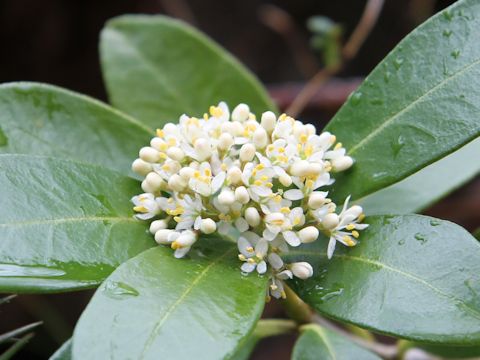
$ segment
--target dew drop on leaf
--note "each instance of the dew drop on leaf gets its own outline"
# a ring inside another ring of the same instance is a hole
[[[450,10],[445,10],[443,13],[443,17],[448,21],[452,21],[452,20],[454,16],[453,12],[449,11]]]
[[[352,105],[357,106],[361,101],[363,94],[360,92],[354,92],[351,97],[351,101]]]
[[[392,143],[391,147],[393,152],[394,157],[395,159],[398,155],[400,151],[405,145],[405,139],[401,134],[396,140],[396,141]]]
[[[415,237],[415,239],[423,244],[427,242],[427,239],[425,235],[421,233],[416,233],[414,237]]]
[[[398,245],[404,245],[405,243],[405,239],[402,239],[398,241]]]
[[[430,220],[430,225],[433,226],[437,226],[441,225],[441,220],[437,219],[434,219]]]
[[[452,35],[453,31],[448,29],[445,29],[442,34],[443,36],[448,38]]]
[[[121,282],[111,281],[107,281],[104,285],[102,289],[106,295],[113,298],[120,299],[127,297],[138,296],[139,292],[128,284]]]
[[[451,56],[455,59],[456,59],[460,56],[460,52],[459,50],[455,50],[451,52]]]
[[[397,57],[393,62],[393,64],[396,70],[398,71],[401,67],[403,65],[404,59],[401,57]]]

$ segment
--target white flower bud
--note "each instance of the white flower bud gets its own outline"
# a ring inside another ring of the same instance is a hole
[[[132,163],[132,171],[140,175],[145,176],[151,171],[152,171],[152,167],[151,164],[139,158]]]
[[[244,186],[240,186],[235,189],[235,198],[238,202],[242,204],[246,204],[250,201],[250,197],[248,191]]]
[[[143,180],[141,184],[141,186],[142,190],[146,193],[155,193],[156,189],[152,186],[145,180]]]
[[[227,132],[223,132],[225,133],[222,133],[218,140],[218,147],[219,149],[224,151],[227,150],[233,145],[234,141],[234,140],[231,134]]]
[[[209,141],[203,138],[200,138],[195,141],[194,148],[196,152],[199,161],[203,161],[207,159],[211,156],[212,152],[212,150]]]
[[[150,172],[146,177],[145,180],[152,189],[158,190],[162,188],[165,184],[165,182],[161,176],[154,172]]]
[[[345,211],[344,216],[351,216],[355,218],[357,218],[363,213],[363,209],[362,207],[358,205],[354,205],[347,210]]]
[[[173,191],[180,192],[184,190],[187,186],[187,181],[179,175],[177,174],[173,174],[168,181],[168,185]]]
[[[237,121],[242,122],[246,121],[249,117],[250,113],[250,110],[248,105],[241,103],[235,107],[232,113],[231,117],[233,121]]]
[[[317,209],[324,205],[326,201],[326,196],[324,193],[320,192],[312,192],[312,193],[309,198],[308,202],[308,206],[313,209]]]
[[[235,201],[235,196],[234,192],[229,189],[223,189],[219,195],[218,198],[219,203],[222,205],[228,205],[226,206],[233,204]]]
[[[241,183],[242,179],[242,172],[238,167],[234,166],[235,167],[231,167],[227,172],[227,178],[230,183],[235,184]]]
[[[288,187],[292,184],[292,178],[286,173],[279,176],[279,181],[283,186]]]
[[[149,229],[150,233],[155,234],[160,230],[167,229],[168,225],[168,221],[164,220],[166,219],[162,219],[160,220],[156,220],[151,223]]]
[[[169,241],[169,235],[174,231],[170,229],[159,229],[155,234],[155,241],[159,244],[166,245],[164,244],[168,244],[172,241]]]
[[[313,269],[311,265],[307,262],[295,262],[297,263],[293,263],[289,266],[293,274],[297,277],[303,280],[307,279],[313,275]]]
[[[158,137],[154,137],[150,142],[151,147],[152,147],[158,150],[159,151],[165,150],[165,148],[166,144],[164,140]]]
[[[276,117],[274,113],[270,111],[269,111],[262,113],[261,122],[261,126],[269,133],[270,133],[274,130],[276,123]]]
[[[191,167],[185,167],[181,169],[180,168],[179,174],[181,177],[187,181],[192,177],[194,176],[195,171],[196,170]]]
[[[256,151],[256,149],[254,145],[250,143],[247,143],[243,145],[240,150],[240,160],[244,162],[248,162],[252,161],[255,155]]]
[[[344,156],[337,159],[335,159],[331,160],[331,164],[334,171],[338,172],[346,170],[352,166],[353,164],[353,159],[349,156]]]
[[[174,242],[181,247],[189,247],[193,245],[196,241],[197,239],[196,235],[193,231],[187,230],[180,232],[180,235]]]
[[[239,136],[243,135],[244,131],[244,127],[241,123],[237,121],[233,121],[231,124],[231,134],[234,136]]]
[[[316,133],[316,129],[314,125],[310,124],[306,124],[305,127],[306,130],[308,135],[314,135]]]
[[[319,235],[319,231],[316,227],[312,226],[308,226],[298,231],[298,235],[302,243],[310,243],[316,240],[318,240],[317,239]]]
[[[253,135],[253,141],[255,145],[256,148],[261,149],[265,148],[267,146],[268,142],[268,137],[267,133],[264,128],[260,126],[255,131]]]
[[[172,159],[178,161],[182,161],[185,156],[185,154],[183,150],[181,148],[177,147],[170,147],[167,151],[167,155]]]
[[[144,147],[140,149],[139,153],[139,157],[143,160],[150,163],[154,163],[158,161],[160,159],[159,152],[155,149],[151,147]]]
[[[336,228],[339,223],[339,216],[336,214],[334,213],[330,213],[326,215],[325,216],[322,221],[322,225],[327,229],[330,230]]]
[[[261,220],[260,217],[259,213],[257,209],[253,207],[250,207],[245,210],[245,218],[247,222],[251,227],[255,227],[259,225]]]
[[[318,163],[310,163],[308,170],[308,175],[318,175],[322,172],[323,168],[322,164]]]
[[[201,232],[205,234],[210,234],[214,232],[215,232],[217,227],[215,222],[211,219],[210,218],[206,218],[201,220],[200,229]]]
[[[306,176],[309,174],[309,170],[310,164],[308,161],[304,160],[297,160],[290,168],[290,174],[294,176],[299,176],[301,177]]]

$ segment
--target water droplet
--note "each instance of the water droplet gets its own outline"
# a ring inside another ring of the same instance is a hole
[[[391,72],[387,70],[384,73],[384,80],[387,84],[389,81],[391,76]]]
[[[393,62],[393,64],[396,70],[398,71],[401,67],[403,65],[404,59],[400,57],[397,57]]]
[[[421,233],[416,233],[414,237],[415,237],[415,239],[423,244],[427,242],[427,239],[425,235]]]
[[[136,296],[140,295],[138,291],[126,283],[113,281],[107,281],[104,285],[102,289],[107,296],[114,298],[121,299],[127,297]]]
[[[400,239],[402,240],[398,241],[398,245],[404,245],[406,240],[404,239]]]
[[[373,179],[376,179],[384,177],[389,174],[386,172],[377,172],[379,173],[374,173],[372,176]]]
[[[382,99],[373,99],[369,102],[373,105],[383,105],[383,103],[384,103]]]
[[[437,226],[441,225],[442,221],[441,223],[441,220],[437,219],[434,219],[430,220],[430,225],[433,226]]]
[[[7,137],[1,128],[0,129],[0,147],[2,146],[6,146],[8,143],[8,139]]]
[[[459,50],[456,50],[452,51],[450,55],[455,59],[456,59],[460,56],[460,52]]]
[[[450,10],[445,10],[443,13],[443,17],[448,21],[452,21],[452,20],[454,16],[453,12],[449,11]]]
[[[65,275],[66,273],[65,271],[58,269],[36,266],[24,266],[9,264],[0,264],[0,277],[57,277]]]
[[[453,31],[451,30],[445,29],[442,34],[443,36],[448,38],[452,35]]]
[[[352,105],[357,106],[361,101],[361,99],[363,95],[361,92],[356,92],[352,94],[351,99]]]
[[[393,142],[391,147],[395,158],[397,157],[400,151],[405,145],[405,138],[401,135],[395,140],[397,141]]]

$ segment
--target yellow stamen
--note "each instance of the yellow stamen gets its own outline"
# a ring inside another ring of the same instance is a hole
[[[137,212],[148,213],[148,209],[147,209],[143,206],[136,206],[132,209]]]
[[[161,129],[156,129],[156,136],[160,138],[164,137],[164,131]]]
[[[359,236],[359,232],[355,230],[352,231],[352,235],[354,238],[358,238]]]
[[[283,207],[280,209],[280,213],[281,212],[285,214],[291,213],[289,212],[291,211],[289,207]]]
[[[352,222],[350,225],[349,223],[346,227],[347,230],[350,231],[355,229],[355,226]]]
[[[336,144],[334,148],[334,150],[338,150],[338,149],[342,148],[342,143],[340,142]]]

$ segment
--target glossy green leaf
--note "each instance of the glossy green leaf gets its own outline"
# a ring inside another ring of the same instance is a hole
[[[48,359],[51,360],[71,360],[72,356],[72,339],[69,339]]]
[[[475,159],[480,153],[480,139],[477,139],[462,148],[442,159],[432,164],[403,180],[357,201],[356,203],[362,205],[367,215],[383,214],[387,213],[392,214],[404,214],[422,211],[430,205],[437,201],[476,176],[480,173],[480,161],[475,161]]]
[[[377,66],[326,127],[342,142],[356,163],[349,171],[339,174],[333,194],[335,199],[343,199],[350,193],[355,198],[360,198],[399,181],[438,159],[444,157],[480,135],[480,123],[477,118],[480,111],[480,93],[477,85],[480,81],[480,47],[478,43],[478,29],[480,25],[480,3],[476,0],[461,0],[430,19],[411,33]]]
[[[267,278],[253,274],[247,277],[241,274],[236,256],[237,250],[235,244],[216,238],[209,240],[205,239],[198,241],[185,259],[175,259],[170,248],[160,247],[149,250],[121,265],[98,289],[76,326],[73,339],[73,359],[102,359],[106,358],[141,359],[223,359],[233,355],[242,341],[250,335],[264,307]]]
[[[159,127],[168,121],[177,122],[180,115],[186,113],[192,116],[200,116],[212,105],[224,100],[232,107],[241,102],[249,104],[255,113],[275,108],[264,89],[251,73],[229,54],[201,33],[184,23],[164,16],[135,16],[129,15],[110,20],[102,33],[100,45],[102,68],[111,103],[152,127]]]
[[[450,222],[419,215],[373,216],[365,219],[371,225],[361,233],[359,245],[350,249],[338,244],[332,259],[328,261],[326,253],[328,239],[322,237],[317,241],[291,253],[290,260],[306,260],[314,265],[315,275],[306,281],[295,281],[292,285],[303,299],[317,310],[331,317],[382,333],[427,342],[460,345],[480,344],[480,243],[461,227]]]
[[[359,346],[345,337],[332,331],[314,324],[311,324],[303,326],[301,335],[298,339],[293,349],[292,360],[319,360],[317,359],[328,360],[352,359],[359,360],[381,360],[378,356]]]
[[[452,358],[456,359],[465,358],[476,358],[480,357],[480,346],[470,347],[461,347],[457,346],[455,347],[449,346],[417,344],[414,345],[428,352],[442,357],[443,358]]]
[[[134,219],[130,199],[141,190],[137,181],[101,167],[77,163],[73,161],[23,155],[0,155],[0,265],[0,292],[53,292],[92,287],[100,283],[121,263],[153,245],[154,241],[147,232],[147,224]]]
[[[12,153],[42,155],[61,158],[68,158],[95,164],[129,174],[132,161],[138,156],[138,150],[149,142],[153,133],[149,128],[103,103],[82,95],[49,85],[32,83],[13,83],[0,85],[0,153]]]

